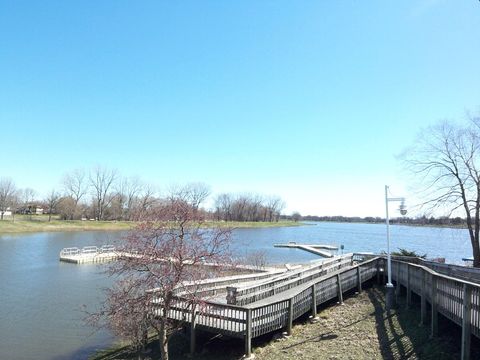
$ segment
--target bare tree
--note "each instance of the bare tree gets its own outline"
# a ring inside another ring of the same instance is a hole
[[[116,170],[111,170],[104,167],[96,166],[90,174],[90,183],[93,189],[94,200],[95,204],[95,209],[94,209],[97,220],[104,220],[105,211],[112,201],[112,197],[110,193],[114,185],[114,183],[117,178],[117,174]]]
[[[221,264],[227,262],[231,230],[226,228],[207,228],[202,225],[203,220],[194,209],[193,205],[181,199],[171,199],[151,211],[147,220],[139,225],[124,238],[124,244],[117,249],[122,254],[138,254],[134,256],[122,256],[111,268],[111,275],[121,275],[121,284],[117,285],[123,294],[116,299],[110,295],[110,305],[105,312],[110,322],[128,324],[133,320],[136,325],[135,334],[141,334],[145,327],[145,322],[158,333],[162,359],[168,360],[168,342],[172,334],[183,325],[182,319],[169,319],[170,309],[179,305],[175,294],[182,293],[184,300],[182,306],[186,306],[185,310],[190,311],[192,307],[201,304],[201,300],[196,291],[194,284],[212,274],[212,270],[207,270],[205,263]],[[130,316],[131,311],[121,313],[120,309],[125,307],[126,299],[135,310],[134,321]],[[162,310],[153,310],[154,304],[159,304]],[[149,312],[142,316],[142,309]]]
[[[30,188],[26,188],[19,191],[20,201],[23,208],[22,212],[29,215],[28,216],[29,220],[33,219],[32,218],[32,213],[33,203],[35,199],[36,195],[36,191]]]
[[[3,220],[5,212],[12,206],[12,201],[16,193],[16,188],[14,183],[12,179],[4,177],[5,178],[0,178],[0,220]]]
[[[291,216],[292,220],[295,222],[296,222],[300,221],[302,217],[300,213],[298,212],[293,212]]]
[[[448,216],[461,210],[465,215],[472,248],[475,267],[480,267],[480,250],[479,243],[480,221],[480,169],[479,165],[480,143],[479,119],[471,118],[470,125],[461,126],[445,121],[424,131],[414,146],[405,152],[403,156],[408,169],[420,183],[419,193],[423,200],[419,207],[429,210],[446,211]]]
[[[77,209],[77,207],[82,198],[85,196],[88,190],[88,183],[86,177],[85,171],[82,169],[76,169],[71,172],[66,174],[63,179],[63,187],[66,195],[72,198],[74,202],[74,210],[71,214],[71,220],[73,220],[74,215]]]
[[[182,186],[178,185],[173,185],[169,187],[168,194],[169,192],[168,198],[177,200],[181,199],[189,203],[196,212],[202,203],[207,199],[211,192],[210,188],[207,184],[200,182],[193,182]]]
[[[49,216],[48,220],[50,223],[51,219],[52,213],[56,212],[56,208],[59,203],[59,201],[61,198],[60,194],[56,191],[55,190],[51,190],[49,194],[47,196],[45,200],[48,206],[48,212]]]

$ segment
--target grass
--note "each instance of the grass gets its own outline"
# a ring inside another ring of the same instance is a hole
[[[30,216],[20,215],[16,215],[15,220],[7,219],[0,221],[0,234],[43,232],[68,231],[101,231],[128,230],[135,226],[136,222],[124,221],[98,221],[64,220],[60,220],[55,217],[49,222],[48,215],[34,215]],[[281,221],[272,223],[268,222],[206,222],[207,226],[210,224],[236,228],[262,228],[271,227],[294,226],[303,225],[302,223],[290,221]]]
[[[318,313],[319,322],[312,323],[305,318],[295,322],[292,337],[283,338],[279,332],[254,339],[253,348],[255,359],[262,360],[343,359],[433,359],[437,360],[458,359],[460,355],[461,328],[440,317],[439,327],[439,337],[431,339],[429,326],[419,326],[420,309],[417,303],[408,309],[402,303],[388,315],[384,312],[384,290],[373,286],[360,294],[349,296],[343,305],[331,303]],[[197,339],[197,353],[193,358],[200,360],[217,360],[240,359],[243,354],[243,341],[199,332]],[[182,333],[172,338],[170,346],[170,358],[176,360],[192,359],[188,354],[189,344],[188,336]],[[134,359],[134,355],[129,353],[125,348],[100,354],[91,358],[97,360]],[[149,343],[148,359],[160,359],[157,341]],[[480,347],[477,340],[472,338],[472,359],[480,359]]]

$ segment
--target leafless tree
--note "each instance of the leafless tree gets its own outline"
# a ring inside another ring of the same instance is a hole
[[[171,185],[168,191],[169,195],[168,196],[169,199],[181,199],[189,203],[192,207],[194,211],[197,211],[202,203],[207,199],[211,192],[210,188],[207,184],[200,182],[193,182],[185,185]]]
[[[50,223],[51,219],[52,213],[56,212],[56,208],[58,204],[61,197],[59,193],[55,190],[51,190],[47,196],[45,200],[45,201],[48,206],[48,212],[49,216],[48,220]]]
[[[0,178],[0,220],[3,220],[5,212],[12,206],[12,200],[16,193],[16,188],[14,183],[11,178],[3,177],[5,178]]]
[[[206,270],[205,263],[223,264],[227,262],[231,230],[226,228],[207,228],[202,225],[203,220],[194,209],[193,205],[181,199],[172,199],[157,206],[154,211],[150,211],[147,219],[139,225],[124,238],[124,244],[117,249],[122,254],[137,254],[137,256],[123,256],[111,266],[111,274],[121,275],[121,284],[117,285],[126,296],[109,296],[111,302],[105,313],[109,321],[115,324],[131,324],[132,320],[136,325],[135,334],[141,334],[145,326],[144,320],[158,335],[162,358],[168,360],[168,342],[172,334],[183,325],[182,319],[171,319],[168,315],[170,309],[179,304],[175,294],[181,293],[186,300],[187,310],[203,302],[197,294],[195,287],[185,285],[186,283],[193,284],[211,275],[211,270]],[[125,298],[134,309],[134,319],[129,318],[131,311],[121,312],[125,307]],[[151,310],[156,303],[162,310]],[[147,314],[141,315],[142,311],[149,310]]]
[[[19,201],[21,202],[21,206],[23,207],[22,211],[24,214],[28,214],[30,221],[32,218],[32,210],[36,195],[36,191],[30,188],[26,188],[24,189],[19,190]]]
[[[77,210],[78,205],[81,200],[86,194],[88,190],[88,183],[84,169],[76,169],[71,172],[66,174],[63,179],[63,187],[66,195],[73,199],[74,205],[74,210],[71,214],[71,219],[72,221]]]
[[[95,204],[95,214],[98,220],[104,220],[105,211],[110,204],[113,198],[111,192],[113,188],[115,180],[117,179],[117,174],[116,170],[107,169],[106,167],[97,166],[90,172],[90,183],[93,189],[94,200]]]
[[[293,212],[291,216],[292,220],[296,222],[300,221],[302,217],[300,213],[298,212]]]
[[[156,191],[153,186],[148,184],[144,184],[141,188],[142,188],[139,194],[135,204],[133,206],[132,220],[140,220],[144,218],[152,209],[158,202],[158,200],[155,195],[156,195]]]
[[[117,219],[132,220],[132,215],[135,206],[138,201],[138,197],[142,190],[142,184],[138,178],[123,178],[118,181],[116,187],[114,199],[115,207],[117,213],[115,217]]]
[[[420,207],[424,210],[430,211],[434,210],[446,212],[448,216],[461,210],[465,215],[472,248],[475,267],[480,267],[480,250],[479,243],[480,221],[480,169],[479,165],[480,145],[480,119],[470,118],[470,125],[460,126],[448,121],[444,121],[433,127],[426,129],[421,135],[414,146],[405,152],[403,156],[408,169],[420,183],[419,186],[421,190],[418,192],[423,199]]]

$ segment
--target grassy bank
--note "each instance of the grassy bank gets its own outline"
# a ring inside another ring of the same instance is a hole
[[[70,221],[60,220],[53,218],[49,223],[48,216],[43,215],[39,216],[16,216],[14,221],[10,219],[6,219],[0,222],[0,234],[24,233],[33,232],[77,231],[101,231],[128,230],[135,226],[136,222],[120,221],[86,221],[76,220]],[[212,222],[206,224],[218,225],[226,227],[243,228],[260,228],[286,226],[297,226],[303,224],[291,221],[281,221],[279,222]]]
[[[333,303],[318,313],[319,321],[311,324],[307,319],[295,323],[292,337],[282,338],[279,333],[258,338],[253,343],[255,358],[259,360],[300,359],[434,359],[436,360],[460,358],[460,343],[461,331],[459,327],[441,319],[438,338],[430,339],[430,330],[428,326],[419,326],[420,311],[418,306],[413,306],[407,310],[403,303],[387,317],[384,308],[384,294],[382,289],[375,287],[367,290],[360,294],[349,297],[342,306]],[[197,338],[198,352],[193,358],[200,360],[217,360],[240,359],[243,353],[243,344],[242,340],[217,337],[205,333]],[[175,360],[191,359],[188,354],[189,343],[186,335],[181,334],[172,339],[170,350],[171,358]],[[96,355],[93,360],[135,359],[124,347]],[[148,359],[159,359],[158,344],[153,342],[149,346]],[[472,359],[480,359],[480,354],[477,341],[473,339],[472,348]]]

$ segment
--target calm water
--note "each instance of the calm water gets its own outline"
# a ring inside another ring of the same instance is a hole
[[[112,343],[112,337],[105,331],[92,334],[92,330],[83,325],[82,304],[92,308],[102,300],[102,288],[111,284],[111,279],[102,274],[102,266],[65,264],[58,261],[58,253],[64,247],[110,244],[121,233],[87,232],[73,233],[46,233],[10,236],[0,236],[0,336],[0,359],[84,359],[98,348],[102,348]],[[378,224],[317,223],[309,226],[263,229],[239,229],[234,232],[234,245],[241,256],[252,250],[264,250],[270,262],[281,263],[293,263],[318,259],[315,255],[292,249],[273,249],[273,244],[290,241],[341,245],[345,246],[345,252],[365,251],[378,252],[386,249],[385,226]],[[391,226],[392,250],[401,247],[421,253],[427,253],[428,257],[446,257],[448,262],[461,262],[461,258],[471,254],[467,230],[456,229]]]

